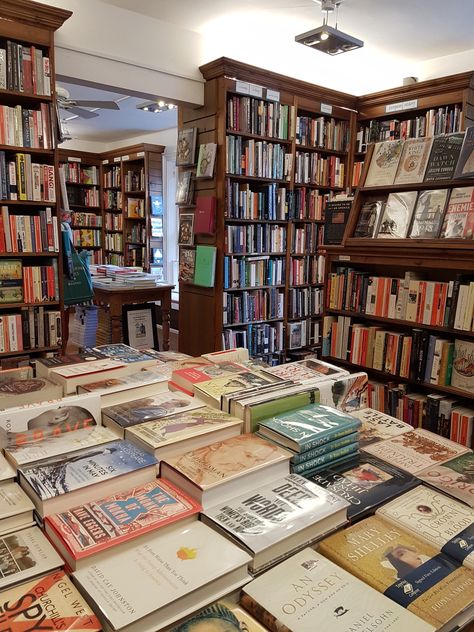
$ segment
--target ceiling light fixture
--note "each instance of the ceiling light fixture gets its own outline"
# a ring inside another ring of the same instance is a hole
[[[344,0],[321,0],[321,10],[326,13],[321,26],[296,36],[295,41],[309,47],[326,53],[332,56],[360,48],[364,46],[364,42],[339,30],[338,29],[338,9]],[[335,23],[335,27],[331,27],[328,23],[329,13],[336,12]]]
[[[158,113],[167,111],[175,109],[177,106],[173,103],[168,103],[163,100],[158,101],[146,102],[136,105],[137,109],[141,109],[143,111]]]

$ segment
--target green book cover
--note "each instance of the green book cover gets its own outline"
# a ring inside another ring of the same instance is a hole
[[[327,406],[315,403],[289,412],[277,414],[270,418],[260,421],[259,434],[273,438],[281,444],[297,452],[302,452],[320,446],[358,430],[361,424],[360,420],[340,411]]]
[[[321,464],[305,470],[299,473],[299,475],[305,478],[309,478],[314,479],[312,477],[325,471],[329,468],[334,468],[355,466],[357,462],[360,457],[360,453],[358,449],[354,450],[356,451],[351,452],[344,456],[335,459],[329,462]]]
[[[269,401],[254,404],[250,404],[247,408],[248,422],[250,426],[249,432],[256,432],[259,422],[270,417],[300,408],[315,403],[319,403],[320,399],[319,389],[315,388],[304,392],[296,393],[278,398],[277,395]]]
[[[349,457],[351,458],[355,456],[359,453],[359,443],[356,442],[306,461],[291,466],[291,472],[303,475],[307,472],[312,471],[318,467],[328,465],[344,457]]]
[[[293,464],[302,464],[308,461],[327,454],[344,447],[359,442],[359,432],[353,432],[338,439],[337,439],[324,444],[316,448],[297,453],[292,457],[290,462]]]
[[[199,286],[210,287],[214,286],[216,255],[216,246],[197,245],[196,250],[194,280],[194,284]]]

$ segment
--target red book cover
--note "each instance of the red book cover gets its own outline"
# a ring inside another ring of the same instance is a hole
[[[54,535],[52,539],[59,538],[73,559],[77,560],[93,555],[167,525],[198,514],[201,509],[200,505],[176,487],[164,479],[157,479],[142,486],[112,495],[106,498],[81,505],[63,512],[49,516],[45,519],[46,534]]]
[[[213,196],[203,196],[197,197],[194,222],[194,234],[214,234],[215,230],[215,220],[217,199]]]

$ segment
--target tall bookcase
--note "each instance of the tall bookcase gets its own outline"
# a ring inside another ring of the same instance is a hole
[[[197,127],[197,145],[212,142],[217,143],[216,169],[212,180],[195,180],[194,203],[199,196],[215,196],[218,202],[215,236],[197,236],[196,244],[213,244],[217,250],[214,288],[205,288],[189,283],[180,283],[179,340],[180,350],[195,355],[229,346],[246,345],[253,355],[283,361],[297,352],[317,348],[317,327],[320,316],[312,306],[316,304],[311,292],[322,291],[322,273],[318,271],[324,202],[328,197],[344,190],[351,170],[350,131],[355,125],[355,97],[222,58],[200,68],[205,80],[205,106],[195,109],[179,108],[179,129]],[[316,136],[311,140],[311,127],[317,128],[319,119],[320,128],[346,128],[346,139],[341,145],[329,143],[327,134],[320,147]],[[304,117],[309,130],[307,138],[302,136]],[[238,280],[229,276],[232,269],[237,270]],[[247,284],[253,266],[252,279],[259,279]],[[247,210],[243,210],[242,197],[246,200]],[[299,125],[298,145],[296,134],[297,120]],[[339,170],[336,183],[336,163]]]
[[[103,263],[103,224],[100,183],[100,158],[94,153],[58,150],[60,167],[63,169],[69,206],[71,211],[71,228],[73,232],[73,241],[77,250],[88,250],[90,263]]]
[[[3,367],[21,356],[59,350],[61,342],[62,291],[61,238],[58,216],[59,184],[56,144],[56,102],[54,90],[54,33],[72,13],[28,0],[6,0],[0,4],[0,47],[2,51],[4,78],[0,86],[0,105],[3,114],[0,132],[0,157],[2,173],[2,219],[0,261],[2,284],[0,303],[0,362]]]

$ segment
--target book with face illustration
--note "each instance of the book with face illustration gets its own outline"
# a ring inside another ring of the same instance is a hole
[[[377,516],[372,516],[330,536],[319,544],[318,551],[338,565],[438,629],[454,629],[472,617],[474,606],[472,600],[474,585],[474,573],[447,556],[439,553],[437,549],[423,540]]]

